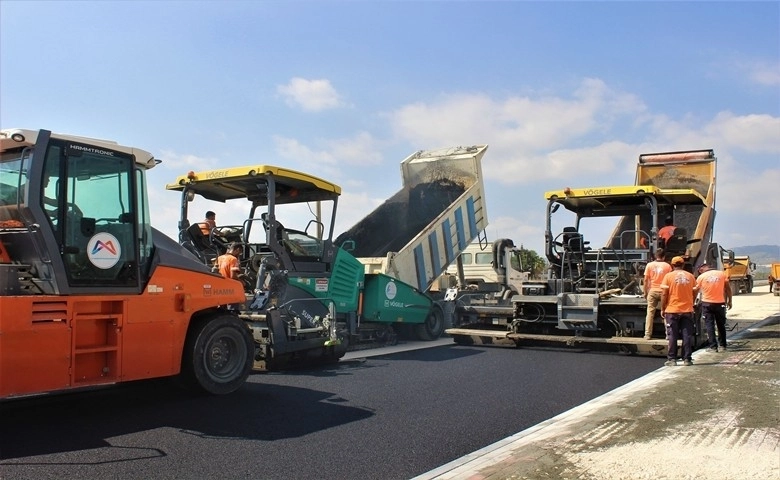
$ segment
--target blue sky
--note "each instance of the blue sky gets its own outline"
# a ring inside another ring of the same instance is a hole
[[[780,219],[780,2],[506,2],[164,1],[45,2],[0,0],[0,127],[38,129],[108,139],[150,151],[164,162],[149,172],[153,224],[175,238],[179,196],[163,186],[189,170],[264,163],[304,170],[339,184],[343,189],[337,233],[350,227],[402,187],[399,163],[414,151],[461,145],[489,144],[483,163],[489,220],[488,239],[508,237],[542,253],[546,190],[632,183],[639,153],[712,148],[718,157],[718,189],[715,240],[727,247],[779,243]],[[220,223],[238,220],[239,212],[217,210]]]

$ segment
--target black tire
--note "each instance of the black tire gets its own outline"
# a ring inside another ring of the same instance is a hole
[[[245,382],[252,368],[254,353],[254,340],[248,327],[239,319],[230,315],[223,314],[213,317],[202,318],[191,324],[185,344],[182,360],[182,379],[187,386],[215,395],[227,394],[235,391]]]
[[[341,343],[339,344],[327,347],[325,347],[329,349],[329,356],[331,361],[336,362],[344,356],[347,352],[349,348],[349,336],[347,332],[343,332],[337,335]]]
[[[425,341],[431,341],[439,338],[444,330],[444,316],[440,307],[434,306],[429,313],[424,323],[415,325],[415,333],[418,339]]]

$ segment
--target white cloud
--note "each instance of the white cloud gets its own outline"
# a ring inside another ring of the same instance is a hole
[[[756,172],[745,169],[741,164],[735,163],[719,170],[717,180],[718,188],[716,200],[716,206],[719,213],[750,214],[765,214],[769,218],[774,217],[774,223],[780,234],[780,214],[775,201],[770,200],[780,185],[780,168],[768,169]]]
[[[352,137],[333,140],[326,143],[327,147],[337,159],[337,163],[342,164],[362,166],[368,166],[380,164],[382,161],[382,155],[379,150],[379,146],[377,140],[368,132],[361,131]]]
[[[780,62],[771,63],[760,61],[755,62],[741,63],[742,70],[744,70],[748,78],[754,83],[765,86],[776,86],[780,85]]]
[[[491,145],[489,153],[485,158],[485,178],[496,178],[507,184],[523,184],[543,179],[568,177],[572,171],[591,173],[605,173],[621,167],[626,157],[635,159],[637,152],[631,145],[618,141],[609,141],[593,146],[582,147],[592,135],[606,136],[617,122],[622,129],[625,117],[635,119],[646,115],[646,107],[636,96],[611,89],[600,79],[584,79],[569,98],[549,96],[515,96],[502,100],[496,100],[484,94],[461,94],[445,96],[439,102],[417,103],[402,107],[388,115],[396,135],[416,145],[433,145],[437,146],[484,143]]]
[[[299,167],[317,175],[322,175],[328,178],[342,178],[349,175],[344,171],[344,167],[368,167],[381,164],[383,159],[378,143],[372,135],[366,132],[358,132],[353,137],[321,141],[319,145],[313,147],[305,145],[298,140],[293,138],[278,136],[273,137],[277,153],[281,158],[289,160]]]
[[[780,153],[780,118],[765,114],[755,114],[738,116],[728,112],[720,112],[703,128],[703,132],[712,138],[751,153]]]
[[[544,232],[545,228],[544,209],[544,203],[540,200],[537,204],[518,212],[516,216],[508,216],[504,215],[491,217],[489,225],[486,229],[489,241],[492,242],[501,238],[508,238],[513,240],[518,247],[522,246],[535,251],[540,255],[544,256]]]
[[[162,162],[160,167],[175,171],[177,176],[182,175],[186,173],[185,169],[206,170],[216,168],[219,164],[219,160],[214,158],[201,157],[193,154],[182,154],[169,150],[163,150],[160,156]]]
[[[577,171],[589,175],[609,176],[610,173],[614,173],[613,179],[627,178],[632,184],[635,161],[637,154],[637,147],[620,141],[610,141],[595,146],[572,149],[553,150],[547,153],[542,160],[546,168],[543,177],[557,179],[572,179],[572,173]]]
[[[780,118],[765,114],[735,115],[730,112],[721,112],[711,119],[703,119],[690,115],[677,118],[651,113],[643,102],[633,94],[614,90],[599,79],[584,79],[569,98],[525,95],[498,100],[484,94],[458,94],[445,96],[434,102],[420,102],[399,108],[389,115],[392,127],[398,136],[416,145],[454,145],[468,143],[489,143],[490,149],[483,162],[485,178],[494,179],[505,185],[528,185],[547,180],[571,180],[574,171],[578,181],[599,180],[611,174],[631,184],[637,156],[645,152],[713,148],[720,150],[738,150],[750,153],[777,153],[780,149]]]
[[[277,86],[277,92],[285,98],[287,104],[291,106],[297,106],[306,111],[311,111],[316,112],[340,107],[344,105],[341,97],[332,85],[329,80],[323,79],[309,80],[297,77],[291,79],[289,83]]]
[[[274,136],[273,139],[277,153],[283,158],[291,160],[303,164],[315,164],[320,163],[333,164],[335,160],[331,153],[326,151],[316,151],[301,143],[297,139],[280,136]]]
[[[732,52],[727,53],[719,52],[710,69],[706,74],[709,77],[727,77],[736,81],[741,84],[748,84],[757,85],[763,87],[775,87],[780,85],[780,62],[775,58],[770,59],[750,58],[743,52]]]
[[[582,137],[595,130],[601,130],[620,116],[629,114],[634,116],[643,112],[646,108],[635,96],[611,90],[599,79],[584,79],[569,99],[550,96],[530,97],[510,97],[504,100],[495,100],[484,94],[457,94],[445,96],[438,102],[418,103],[402,107],[389,115],[393,127],[398,135],[414,143],[437,145],[453,145],[461,143],[481,143],[485,137],[495,139],[494,143],[509,144],[512,148],[533,149],[553,148]]]
[[[150,188],[148,191],[149,200],[152,207],[150,213],[153,226],[161,231],[174,240],[178,240],[178,222],[180,217],[181,193],[176,191],[169,191],[162,188]],[[195,214],[200,216],[200,213]]]

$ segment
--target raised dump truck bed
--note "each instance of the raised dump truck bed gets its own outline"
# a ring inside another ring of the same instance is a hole
[[[635,237],[624,233],[635,231],[638,242],[643,234],[650,236],[652,246],[656,248],[657,232],[666,217],[672,217],[676,227],[680,229],[682,246],[663,245],[669,253],[679,254],[685,253],[693,266],[705,262],[701,252],[712,240],[714,216],[716,177],[716,158],[712,150],[697,150],[693,151],[641,154],[637,166],[635,183],[638,191],[650,194],[650,190],[642,186],[651,186],[660,190],[654,196],[665,196],[668,200],[659,199],[658,218],[647,215],[637,215],[633,212],[622,217],[611,236],[611,248],[622,249],[626,247],[625,242]]]
[[[336,243],[352,253],[366,266],[366,273],[382,273],[407,283],[425,292],[467,246],[484,230],[488,223],[481,168],[481,160],[488,145],[417,151],[401,163],[403,188],[351,228],[336,238]]]

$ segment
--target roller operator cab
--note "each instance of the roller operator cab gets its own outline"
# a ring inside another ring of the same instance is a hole
[[[149,152],[108,141],[53,133],[45,130],[0,130],[0,398],[9,398],[158,377],[177,376],[193,387],[217,394],[232,392],[242,385],[251,370],[254,347],[250,329],[225,306],[245,299],[241,283],[218,276],[180,245],[151,227],[145,171],[159,163]]]

